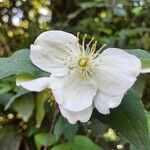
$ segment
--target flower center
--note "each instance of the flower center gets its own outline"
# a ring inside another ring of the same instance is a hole
[[[80,58],[78,61],[78,65],[83,68],[87,67],[89,60],[88,58],[84,57]]]
[[[100,49],[96,50],[97,41],[94,42],[94,38],[91,39],[88,44],[85,44],[85,42],[87,34],[85,34],[83,38],[82,43],[80,46],[80,51],[81,53],[77,56],[76,56],[71,65],[69,64],[71,67],[69,68],[75,68],[78,73],[79,77],[84,77],[88,78],[92,76],[94,73],[95,68],[99,67],[99,66],[96,59],[99,57],[101,49],[106,45],[103,45]],[[79,41],[79,33],[77,33],[78,43]]]

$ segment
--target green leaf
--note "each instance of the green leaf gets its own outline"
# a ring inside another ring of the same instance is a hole
[[[150,112],[147,112],[147,120],[149,133],[150,133]]]
[[[141,41],[143,45],[143,47],[146,51],[147,50],[150,48],[150,41],[149,43],[150,39],[150,36],[148,32],[147,31],[144,35],[143,37],[142,35]]]
[[[14,101],[12,106],[13,110],[15,110],[18,114],[17,113],[18,118],[22,118],[24,122],[27,122],[31,116],[33,112],[34,108],[34,102],[32,94],[27,94],[25,95],[21,97],[20,97]]]
[[[41,92],[36,94],[36,104],[35,102],[36,108],[36,115],[35,113],[36,117],[35,115],[36,119],[36,126],[38,129],[41,125],[45,115],[45,111],[44,104],[46,100],[50,97],[49,90],[50,89],[46,90],[48,89],[45,90]]]
[[[50,135],[49,133],[40,133],[36,134],[34,138],[37,149],[37,150],[41,150],[41,147],[45,145],[50,146],[56,143],[56,140],[54,135]]]
[[[69,141],[68,143],[63,143],[55,146],[50,150],[70,150],[71,149]]]
[[[19,149],[21,142],[22,139],[21,136],[17,135],[14,130],[7,127],[8,128],[4,128],[0,131],[0,135],[3,134],[3,136],[0,140],[0,150],[19,150]]]
[[[148,132],[148,128],[147,124],[146,115],[144,111],[144,108],[141,102],[140,98],[137,93],[137,92],[132,89],[128,91],[123,100],[121,104],[118,108],[112,110],[110,114],[108,115],[99,115],[99,119],[105,123],[106,123],[119,132],[137,148],[137,150],[149,150],[150,146],[150,144]]]
[[[12,90],[13,86],[12,88],[12,84],[11,86],[10,84],[6,82],[5,84],[5,82],[3,83],[4,82],[0,83],[0,95],[1,95],[11,90]]]
[[[1,79],[8,76],[18,74],[24,73],[28,73],[32,74],[36,77],[38,77],[42,76],[47,75],[46,73],[40,70],[40,69],[33,65],[30,59],[30,56],[29,58],[30,53],[29,49],[24,49],[20,50],[16,52],[11,56],[7,58],[0,58],[0,79]]]
[[[132,50],[127,50],[127,52],[133,55],[134,55],[140,59],[142,63],[142,72],[150,72],[150,53],[144,50],[138,49],[130,49]]]
[[[0,95],[0,105],[5,106],[10,100],[14,95],[15,94],[10,93],[7,93]]]
[[[93,135],[98,137],[103,136],[103,134],[107,131],[108,127],[105,123],[104,125],[100,120],[94,118],[94,119],[89,120],[91,121],[91,124],[87,127],[92,130],[92,133]]]
[[[138,15],[143,9],[143,7],[141,6],[137,6],[139,7],[135,7],[132,9],[132,13],[136,15]]]
[[[101,148],[90,139],[88,137],[81,135],[76,135],[74,140],[72,144],[71,145],[72,150],[101,150]]]
[[[76,125],[69,124],[66,120],[61,117],[57,120],[57,121],[54,128],[54,133],[56,137],[57,141],[58,139],[61,135],[63,135],[68,139],[73,139],[78,129],[77,123]]]
[[[143,75],[142,75],[138,76],[138,77],[133,87],[132,88],[136,90],[138,93],[140,97],[142,97],[145,89],[145,84],[146,82]]]
[[[6,111],[9,107],[10,109],[10,107],[15,100],[21,96],[26,94],[30,92],[25,89],[20,87],[19,87],[17,92],[16,95],[12,96],[7,104],[6,103],[5,109]]]

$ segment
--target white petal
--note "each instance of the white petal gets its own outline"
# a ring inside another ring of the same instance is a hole
[[[94,99],[94,105],[95,107],[100,113],[105,114],[109,114],[110,112],[110,108],[114,108],[120,105],[121,102],[123,98],[123,95],[118,96],[114,96],[106,95],[100,92],[98,92]]]
[[[121,73],[122,71],[123,73],[135,76],[138,76],[141,70],[141,63],[140,59],[139,59],[135,56],[128,53],[120,49],[116,48],[109,48],[105,50],[104,51],[100,56],[101,58],[99,59],[102,59],[101,64],[107,67],[111,67],[115,69],[119,69]]]
[[[56,100],[58,104],[60,104],[62,107],[71,111],[81,111],[87,108],[92,105],[93,99],[94,95],[95,96],[97,89],[96,85],[89,80],[90,81],[85,80],[81,78],[81,79],[76,76],[70,75],[68,75],[68,76],[60,78],[52,76],[50,78],[50,86],[52,90]]]
[[[79,121],[83,122],[87,122],[90,118],[92,113],[93,107],[94,106],[91,106],[86,109],[82,111],[76,112],[70,111],[66,109],[59,105],[59,108],[62,115],[63,116],[67,119],[69,123],[74,124],[79,120]]]
[[[122,95],[133,85],[136,80],[136,78],[139,74],[141,70],[141,61],[136,57],[127,53],[122,50],[114,48],[109,48],[104,51],[97,60],[99,65],[94,71],[95,71],[95,77],[98,87],[100,91],[106,94],[114,95]]]
[[[26,89],[30,91],[40,92],[41,91],[49,87],[49,82],[50,78],[48,77],[42,77],[40,78],[39,78],[31,80],[16,80],[16,84],[17,86],[21,86]]]
[[[30,57],[32,62],[38,67],[43,70],[47,72],[52,73],[57,76],[62,76],[68,73],[68,68],[66,64],[69,60],[75,58],[76,55],[79,55],[80,51],[78,40],[75,36],[69,33],[61,31],[48,31],[43,33],[38,36],[34,43],[34,45],[31,45],[31,52]]]
[[[57,76],[63,76],[67,74],[68,72],[68,68],[65,64],[64,59],[65,61],[65,55],[64,57],[63,55],[61,59],[61,53],[58,58],[49,50],[52,50],[48,48],[43,46],[35,45],[31,45],[31,52],[30,57],[33,63],[34,64],[41,69],[45,71],[53,74]]]
[[[48,31],[44,32],[37,37],[34,43],[36,45],[42,45],[48,47],[53,47],[54,45],[54,49],[56,47],[61,49],[58,49],[58,51],[62,51],[69,52],[69,53],[73,51],[73,53],[78,54],[80,53],[78,38],[72,34],[70,33],[58,30],[50,30],[52,31]]]

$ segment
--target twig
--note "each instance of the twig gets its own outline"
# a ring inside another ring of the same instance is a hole
[[[51,134],[53,130],[54,125],[58,112],[59,112],[57,104],[54,109],[53,116],[51,124],[49,131],[49,134]],[[42,150],[47,150],[48,146],[46,145],[44,145],[44,149]]]

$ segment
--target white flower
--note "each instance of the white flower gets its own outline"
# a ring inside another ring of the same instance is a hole
[[[34,91],[40,91],[47,87],[51,88],[55,97],[56,101],[59,106],[61,114],[71,123],[75,123],[78,121],[85,122],[89,120],[91,116],[94,106],[101,114],[109,114],[111,108],[115,108],[120,104],[123,97],[126,92],[134,83],[141,70],[141,63],[139,59],[132,55],[131,55],[120,49],[114,48],[109,48],[105,50],[100,55],[100,50],[96,51],[96,42],[92,45],[93,39],[85,46],[85,37],[83,38],[82,45],[79,44],[79,39],[73,35],[69,33],[61,31],[47,31],[38,36],[33,45],[31,45],[31,52],[30,56],[32,63],[42,70],[51,73],[50,77],[45,77],[29,81],[17,81],[17,85],[20,85],[29,90]]]

